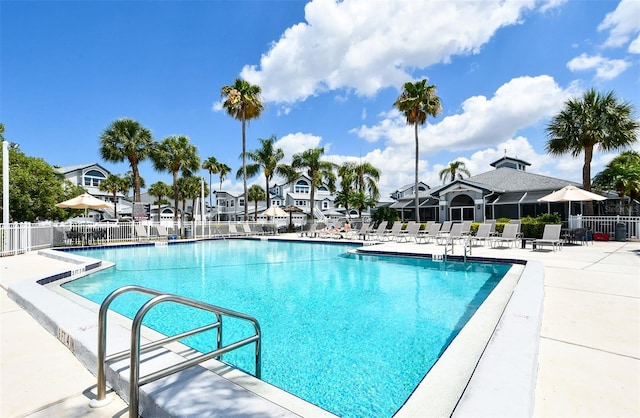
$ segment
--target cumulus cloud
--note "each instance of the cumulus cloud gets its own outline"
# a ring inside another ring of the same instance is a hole
[[[294,154],[299,153],[311,148],[319,147],[322,139],[321,137],[314,135],[297,132],[299,133],[289,134],[282,137],[274,143],[274,147],[282,148],[285,155],[285,158],[283,162],[290,163],[291,159]],[[325,146],[325,153],[327,153],[330,147],[330,143]]]
[[[492,0],[471,2],[383,1],[372,7],[370,0],[313,0],[305,6],[305,21],[290,27],[283,34],[261,58],[259,65],[245,66],[240,76],[262,87],[265,98],[272,103],[291,104],[325,92],[344,88],[360,96],[373,96],[382,88],[400,85],[411,77],[410,72],[417,68],[424,68],[436,63],[447,63],[455,55],[477,54],[500,28],[520,23],[524,14],[534,8],[536,0],[523,0],[515,2]],[[544,7],[557,4],[557,0],[544,1]]]
[[[616,77],[630,66],[630,63],[624,60],[618,59],[608,59],[599,55],[591,56],[584,53],[579,56],[570,60],[567,64],[568,69],[573,72],[577,71],[594,70],[596,71],[596,78],[607,80],[612,79]]]
[[[629,42],[629,52],[636,53],[640,53],[640,25],[637,23],[640,15],[640,2],[636,0],[621,0],[614,11],[606,15],[604,20],[598,27],[598,31],[609,31],[609,35],[604,44],[605,47],[622,47]]]

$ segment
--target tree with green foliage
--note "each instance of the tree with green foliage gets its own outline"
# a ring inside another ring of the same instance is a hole
[[[419,156],[419,147],[418,126],[426,123],[428,115],[435,117],[442,112],[442,107],[440,99],[437,95],[436,86],[427,84],[428,80],[426,78],[416,82],[408,82],[404,84],[403,89],[400,95],[394,103],[394,105],[405,117],[408,124],[414,126],[415,148],[415,177],[414,186],[415,200],[415,221],[420,223],[419,208],[419,180],[418,176]]]
[[[292,160],[291,167],[297,171],[305,171],[311,180],[310,197],[310,205],[311,215],[312,217],[315,206],[315,189],[326,183],[329,190],[334,193],[335,188],[336,177],[334,171],[338,166],[334,163],[321,159],[325,152],[324,147],[310,149],[293,155]]]
[[[200,168],[200,159],[197,153],[197,148],[189,142],[189,137],[182,135],[174,135],[163,139],[155,148],[151,156],[154,167],[157,171],[167,171],[173,175],[174,222],[178,221],[178,206],[179,196],[178,175],[181,171],[184,176],[190,176],[194,172]]]
[[[460,161],[453,161],[455,162],[450,162],[448,166],[439,172],[439,176],[444,185],[447,181],[453,182],[456,178],[463,179],[463,174],[470,178],[471,174],[470,171],[466,167],[464,162]]]
[[[221,164],[214,156],[206,158],[202,165],[203,169],[208,171],[210,178],[209,184],[212,185],[212,174],[218,174],[220,170]],[[211,208],[213,207],[212,202],[212,197],[213,193],[209,193],[209,207]]]
[[[262,148],[247,152],[247,158],[255,163],[246,165],[246,175],[250,178],[258,174],[262,169],[265,179],[267,196],[266,201],[267,208],[270,208],[270,199],[267,197],[270,189],[270,182],[273,178],[275,174],[285,175],[286,168],[284,164],[279,163],[284,157],[284,151],[280,148],[274,148],[274,144],[276,140],[275,134],[266,139],[259,139]],[[243,175],[239,171],[238,174]]]
[[[99,184],[99,190],[104,192],[111,193],[113,199],[114,209],[114,215],[116,219],[118,218],[117,203],[118,198],[117,197],[117,193],[127,193],[130,187],[130,183],[128,178],[124,178],[114,174],[109,174],[106,179]]]
[[[387,221],[390,225],[400,219],[398,213],[396,209],[389,206],[381,206],[372,214],[372,218],[377,226],[383,221]]]
[[[9,169],[10,173],[9,180],[9,216],[10,222],[32,222],[48,220],[54,220],[61,221],[80,214],[82,211],[70,209],[64,209],[54,206],[58,203],[87,192],[82,186],[77,186],[66,180],[51,166],[41,158],[27,156],[17,148],[9,148]],[[2,180],[0,182],[0,196],[4,193]],[[0,167],[4,157],[0,154]]]
[[[258,214],[258,202],[266,199],[266,194],[264,190],[261,186],[254,184],[248,189],[247,202],[252,201],[254,202],[254,215],[257,220]]]
[[[593,181],[593,185],[595,189],[603,191],[616,191],[620,197],[622,214],[624,214],[624,204],[626,196],[630,198],[627,214],[630,214],[631,205],[631,201],[640,198],[640,155],[637,151],[624,151],[608,163],[604,170],[596,175]]]
[[[192,202],[191,209],[192,207],[192,213],[191,218],[194,219],[195,217],[196,205],[196,199],[200,196],[201,188],[201,178],[192,175],[188,175],[178,179],[179,198],[182,203],[182,209],[183,217],[186,212],[186,203],[189,198]]]
[[[227,112],[227,114],[236,119],[241,121],[242,127],[242,154],[243,180],[243,191],[245,198],[247,194],[246,150],[246,122],[259,117],[263,110],[263,105],[261,101],[261,89],[258,85],[253,85],[243,79],[237,78],[232,85],[222,86],[221,93],[224,98],[222,106]],[[245,211],[244,215],[246,220],[248,216],[248,208],[245,203]]]
[[[158,206],[158,222],[160,222],[161,212],[161,206],[168,201],[162,198],[170,196],[172,194],[172,190],[171,186],[167,184],[162,181],[157,182],[152,184],[148,190],[148,193],[152,196],[157,197],[156,203]]]
[[[149,157],[152,151],[154,142],[150,130],[146,129],[137,121],[127,118],[121,118],[111,123],[102,133],[100,139],[100,152],[101,156],[105,161],[114,162],[122,162],[128,159],[133,175],[134,202],[140,202],[140,195],[141,183],[139,169],[139,163]]]
[[[612,91],[605,94],[598,93],[593,89],[589,89],[580,99],[568,99],[560,113],[553,117],[546,128],[547,138],[546,151],[553,156],[568,154],[575,158],[584,152],[584,160],[582,173],[583,187],[586,191],[591,191],[591,164],[595,147],[602,151],[612,151],[630,146],[637,141],[640,125],[633,115],[633,107],[630,103],[620,101]],[[587,214],[592,216],[593,210],[592,202],[587,202]]]

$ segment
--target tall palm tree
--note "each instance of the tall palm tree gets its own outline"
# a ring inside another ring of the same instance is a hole
[[[228,174],[232,171],[231,167],[223,163],[219,164],[217,172],[219,176],[220,185],[218,190],[222,190],[222,184],[227,175]],[[219,211],[217,211],[217,220],[219,223]]]
[[[129,188],[129,184],[128,179],[120,177],[119,175],[109,174],[106,179],[102,181],[99,185],[99,190],[112,194],[114,206],[114,215],[116,219],[118,218],[117,205],[117,193],[124,193],[128,192]]]
[[[163,197],[170,196],[172,192],[172,188],[167,184],[161,181],[152,184],[148,190],[148,193],[152,196],[157,197],[158,211],[158,222],[160,222],[161,212],[161,206],[163,203]]]
[[[203,163],[202,168],[209,172],[210,178],[209,184],[212,185],[212,175],[219,173],[219,168],[221,163],[213,156],[207,158]],[[212,210],[212,197],[213,193],[209,193],[209,206]]]
[[[173,177],[174,223],[178,221],[178,203],[179,199],[178,174],[180,171],[184,176],[188,176],[200,168],[200,160],[195,146],[189,143],[189,138],[182,135],[174,135],[163,139],[154,149],[152,156],[153,166],[158,171],[167,171],[171,173]]]
[[[376,182],[379,181],[380,175],[380,171],[370,163],[365,161],[366,162],[361,162],[355,165],[355,169],[357,174],[357,183],[358,191],[366,193],[369,198],[376,200],[381,196]]]
[[[315,188],[322,186],[324,181],[331,192],[335,191],[336,176],[333,170],[337,168],[336,164],[326,161],[320,160],[325,151],[323,146],[322,148],[315,148],[306,150],[301,153],[293,154],[291,167],[296,170],[300,171],[305,170],[311,180],[310,201],[310,209],[312,217],[315,206]]]
[[[394,105],[405,117],[408,124],[414,126],[415,146],[415,180],[414,184],[415,202],[415,217],[416,222],[420,222],[419,210],[418,175],[419,153],[419,147],[418,126],[426,123],[428,115],[435,117],[442,112],[442,107],[440,99],[437,94],[435,85],[427,85],[428,80],[424,79],[416,82],[408,82],[404,84],[403,89],[400,95],[394,103]]]
[[[267,197],[266,199],[268,209],[271,206],[269,197],[270,183],[276,173],[283,175],[284,165],[278,163],[285,157],[282,148],[274,148],[274,144],[276,140],[275,134],[269,138],[265,139],[259,139],[262,147],[253,151],[248,151],[246,157],[255,163],[246,165],[246,173],[249,178],[255,176],[262,170],[264,173]]]
[[[591,164],[595,147],[603,151],[611,151],[627,147],[637,141],[640,125],[633,115],[633,107],[629,102],[620,102],[613,91],[603,94],[598,93],[593,89],[589,89],[580,99],[568,99],[560,113],[553,117],[546,128],[547,138],[546,151],[552,155],[558,155],[569,154],[576,159],[584,151],[584,160],[582,173],[583,181],[583,189],[591,191]],[[593,205],[588,201],[587,208],[587,214],[593,214]]]
[[[439,176],[444,185],[448,178],[451,183],[457,178],[462,179],[464,174],[468,177],[472,176],[470,172],[466,167],[464,162],[460,161],[449,162],[449,166],[443,169],[439,172]]]
[[[334,202],[336,205],[345,207],[346,212],[348,216],[354,190],[354,185],[357,176],[356,165],[354,162],[344,162],[338,169],[338,175],[340,178],[340,189],[336,194]]]
[[[221,93],[225,98],[223,103],[223,107],[229,115],[242,122],[242,144],[243,188],[244,196],[247,196],[246,150],[246,121],[260,117],[263,109],[263,105],[260,97],[261,93],[261,89],[258,85],[253,85],[242,79],[237,78],[232,85],[222,86]],[[244,215],[246,220],[248,216],[248,208],[245,203],[245,211]]]
[[[266,194],[262,187],[254,183],[248,190],[247,199],[247,203],[252,200],[254,203],[254,212],[256,219],[258,215],[258,201],[265,200],[266,198]]]
[[[124,192],[127,197],[129,194],[129,190],[134,188],[134,176],[132,171],[127,171],[124,176],[124,178],[127,184],[127,190]],[[143,190],[146,186],[146,182],[144,178],[145,177],[139,176],[139,177],[139,187]]]
[[[139,163],[147,158],[151,153],[153,146],[153,140],[151,132],[136,121],[128,118],[121,118],[111,123],[102,133],[100,139],[100,152],[101,156],[105,161],[114,162],[122,162],[128,159],[133,175],[134,202],[140,202],[140,182]]]
[[[625,197],[629,196],[631,201],[640,197],[640,154],[635,151],[625,151],[609,162],[605,169],[594,177],[593,182],[594,188],[604,191],[611,190],[615,190],[621,198],[621,210],[623,208]]]

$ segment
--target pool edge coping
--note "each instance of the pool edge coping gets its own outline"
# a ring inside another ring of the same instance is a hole
[[[497,334],[501,328],[509,328],[505,320],[508,308],[511,302],[517,292],[519,283],[525,277],[521,276],[520,280],[513,286],[513,298],[511,295],[506,302],[504,311],[499,317],[498,323],[494,326],[494,330],[491,334],[489,339],[481,353],[481,357],[472,372],[471,377],[460,396],[455,403],[451,412],[445,415],[458,414],[465,410],[465,405],[477,404],[477,396],[472,395],[478,392],[478,382],[485,380],[486,382],[485,370],[491,359],[491,352],[496,346],[500,344],[500,339]],[[535,338],[535,348],[533,351],[533,363],[529,362],[530,368],[534,371],[529,376],[530,383],[529,384],[530,390],[527,390],[530,401],[528,406],[523,406],[519,409],[533,411],[533,402],[535,382],[535,372],[537,368],[537,349],[539,342],[539,330],[541,318],[542,302],[542,294],[539,299],[536,297],[539,302],[539,313],[536,320],[535,315],[531,315],[532,323],[538,323],[533,327],[536,331]],[[529,267],[537,267],[533,270],[540,270],[539,278],[540,288],[542,288],[543,274],[542,263],[533,261],[524,261],[525,265],[522,274],[523,276]],[[62,252],[54,250],[42,250],[37,253],[47,256],[50,256],[61,253],[67,256],[86,258],[86,257],[77,256],[67,251]],[[51,326],[45,326],[41,318],[36,317],[41,324],[55,336],[55,332]],[[404,407],[397,412],[397,416],[417,416],[419,415],[404,415],[407,411],[403,412]],[[416,389],[405,405],[418,393]],[[510,262],[499,258],[494,258],[498,262]],[[463,331],[468,326],[465,326],[461,332],[451,345],[453,345]],[[80,360],[89,370],[93,370],[93,367],[88,367],[86,363]],[[411,254],[404,253],[393,254],[396,255],[406,256]],[[423,408],[419,416],[424,416],[426,411]],[[487,401],[493,407],[497,406],[495,402]],[[530,413],[518,414],[519,415],[530,415]],[[430,399],[428,403],[433,403],[433,399]],[[340,244],[348,243],[343,240]],[[424,253],[419,256],[425,257]],[[505,398],[499,397],[501,401]],[[527,295],[526,299],[531,299]],[[503,382],[500,386],[505,386]]]

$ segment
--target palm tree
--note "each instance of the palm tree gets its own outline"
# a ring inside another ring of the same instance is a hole
[[[200,168],[200,160],[197,154],[197,150],[195,146],[190,144],[188,137],[181,135],[164,138],[155,148],[152,157],[154,168],[158,171],[167,171],[171,173],[173,177],[174,222],[177,222],[178,216],[178,202],[179,198],[178,177],[180,171],[184,176],[188,176]]]
[[[128,196],[129,190],[134,188],[134,176],[132,171],[127,171],[124,176],[127,186],[127,190],[124,192],[126,196]],[[146,183],[144,177],[139,176],[139,185],[142,190],[146,187]]]
[[[334,202],[336,205],[345,207],[346,213],[348,215],[354,189],[354,185],[357,176],[355,163],[351,162],[344,162],[338,169],[338,175],[340,178],[340,190],[336,194]]]
[[[136,121],[128,118],[122,118],[113,122],[105,129],[101,135],[100,140],[101,145],[100,150],[101,157],[106,161],[113,162],[121,162],[128,159],[133,175],[134,202],[140,202],[140,176],[138,164],[149,156],[153,147],[153,140],[151,132]]]
[[[192,207],[192,219],[195,219],[196,199],[200,196],[201,188],[201,178],[191,175],[186,175],[178,179],[179,196],[182,203],[182,211],[183,217],[186,212],[186,203],[189,198],[192,202],[191,209]]]
[[[161,210],[161,206],[163,203],[163,197],[167,196],[167,197],[171,195],[172,191],[171,186],[161,181],[152,184],[148,190],[148,193],[152,196],[157,197],[158,213],[158,222],[160,222]]]
[[[633,106],[627,102],[620,102],[612,91],[605,94],[598,93],[594,89],[590,89],[579,99],[568,99],[560,113],[553,117],[546,128],[547,138],[546,151],[552,155],[558,155],[569,154],[576,159],[584,151],[584,160],[582,173],[583,181],[583,189],[591,191],[591,164],[594,150],[596,146],[602,151],[612,151],[626,147],[637,141],[640,124],[633,117]],[[588,201],[587,208],[587,214],[593,214],[593,205]]]
[[[593,184],[594,188],[604,191],[609,190],[615,190],[620,197],[622,210],[625,198],[628,195],[631,201],[640,197],[640,154],[635,151],[625,151],[609,162],[605,169],[594,177]]]
[[[128,192],[129,188],[129,184],[127,179],[119,176],[120,175],[109,174],[106,179],[102,181],[99,185],[99,190],[112,194],[114,206],[114,215],[116,219],[118,218],[117,205],[117,193],[124,193]]]
[[[419,214],[418,172],[419,156],[419,148],[418,125],[425,125],[428,115],[435,117],[442,111],[441,101],[436,93],[436,85],[427,85],[428,80],[424,79],[416,82],[408,82],[404,84],[403,89],[400,95],[394,103],[394,105],[405,117],[408,124],[413,125],[414,129],[415,143],[415,180],[414,184],[415,202],[415,217],[416,222],[420,223]]]
[[[310,201],[310,209],[312,217],[315,205],[315,188],[322,186],[323,182],[326,182],[328,187],[331,192],[335,192],[335,185],[336,177],[333,171],[337,166],[332,162],[320,160],[324,152],[324,147],[318,148],[309,149],[301,153],[294,154],[292,158],[291,168],[300,171],[304,169],[311,180]],[[285,168],[284,172],[288,171]]]
[[[463,174],[470,178],[471,174],[470,172],[466,167],[464,162],[460,161],[449,162],[449,166],[443,169],[439,172],[439,176],[445,185],[448,177],[450,182],[454,181],[456,178],[463,179]]]
[[[246,173],[249,179],[258,174],[261,169],[264,173],[266,187],[267,199],[266,197],[267,208],[271,207],[269,198],[270,182],[276,174],[285,175],[284,171],[286,170],[284,165],[279,163],[284,157],[284,151],[280,148],[274,148],[274,144],[276,140],[275,134],[269,138],[265,139],[259,139],[262,147],[253,151],[249,151],[246,156],[255,163],[246,165]],[[238,173],[242,175],[244,173]]]
[[[252,200],[254,203],[254,215],[257,219],[258,213],[258,201],[265,200],[266,198],[266,194],[264,190],[259,185],[255,184],[248,189],[247,199],[247,203]]]
[[[228,114],[242,123],[242,146],[243,186],[244,196],[247,196],[246,150],[246,121],[257,118],[262,114],[263,106],[260,99],[261,89],[258,85],[253,85],[242,79],[239,78],[234,81],[234,84],[221,87],[221,94],[226,97],[222,105]],[[245,203],[245,221],[248,216],[248,208]]]
[[[214,157],[212,156],[208,158],[203,162],[202,168],[208,171],[210,176],[210,180],[209,184],[212,185],[212,175],[219,173],[219,168],[221,163]],[[212,197],[213,193],[209,193],[209,206],[212,210]]]

